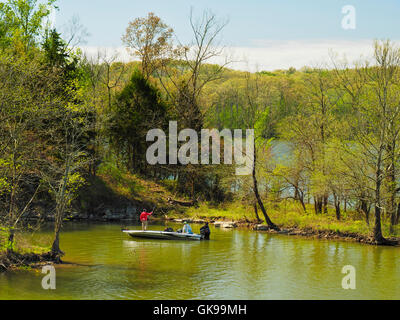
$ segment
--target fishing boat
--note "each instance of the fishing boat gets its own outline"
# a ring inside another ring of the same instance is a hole
[[[124,230],[123,232],[129,235],[134,238],[156,239],[167,240],[192,240],[197,241],[202,240],[202,236],[198,234],[191,234],[174,232],[154,231],[131,230],[130,230]]]

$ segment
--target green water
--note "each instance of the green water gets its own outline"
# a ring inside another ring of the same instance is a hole
[[[377,247],[337,241],[312,240],[254,232],[247,230],[226,230],[212,229],[212,240],[208,242],[191,242],[144,240],[135,240],[120,232],[120,226],[109,224],[69,224],[64,228],[61,240],[62,248],[67,254],[64,260],[76,265],[56,266],[56,290],[43,290],[41,284],[44,275],[39,271],[22,271],[0,274],[0,299],[191,299],[374,299],[400,299],[400,275],[399,248]],[[344,265],[353,265],[356,269],[356,290],[344,290],[341,283],[344,276],[341,272]],[[166,227],[159,225],[150,227],[160,231]],[[195,233],[201,226],[193,225]],[[179,226],[169,224],[175,228]]]

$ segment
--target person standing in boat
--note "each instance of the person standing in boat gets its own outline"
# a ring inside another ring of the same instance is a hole
[[[210,234],[211,232],[209,227],[209,223],[207,221],[204,226],[200,229],[200,232],[204,240],[210,240]]]
[[[189,234],[193,234],[193,232],[191,226],[186,222],[184,222],[184,226],[182,232],[182,233],[186,234],[184,233]]]
[[[142,223],[142,229],[143,231],[147,231],[148,223],[148,217],[152,215],[153,213],[154,212],[148,213],[146,209],[143,209],[143,211],[140,216],[140,220]]]

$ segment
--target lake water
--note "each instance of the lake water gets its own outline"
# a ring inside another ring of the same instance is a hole
[[[0,299],[176,299],[256,299],[400,299],[400,265],[399,258],[400,248],[377,247],[348,242],[316,240],[254,232],[246,229],[228,230],[212,229],[212,241],[190,242],[152,240],[136,240],[120,232],[120,224],[74,224],[65,225],[61,239],[62,248],[66,253],[64,260],[75,264],[56,266],[56,290],[42,290],[41,282],[44,275],[40,270],[21,271],[0,274]],[[341,269],[346,265],[353,265],[356,270],[356,290],[343,290]],[[165,225],[152,225],[150,229],[163,230]],[[194,232],[199,232],[200,225],[193,225]],[[168,224],[176,229],[181,226]]]

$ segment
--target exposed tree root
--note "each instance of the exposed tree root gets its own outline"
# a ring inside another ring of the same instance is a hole
[[[40,265],[49,264],[57,264],[62,263],[59,255],[55,255],[51,253],[40,254],[30,253],[24,254],[18,253],[14,251],[9,251],[0,253],[0,272],[2,272],[10,270],[28,266],[33,267]]]
[[[400,245],[400,242],[398,240],[394,240],[388,239],[382,237],[379,241],[375,240],[372,241],[374,244],[382,246],[396,246]]]

